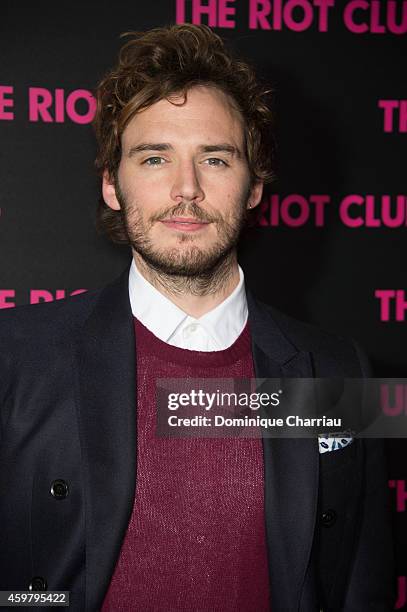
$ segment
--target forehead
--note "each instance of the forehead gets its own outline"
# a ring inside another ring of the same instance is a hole
[[[169,101],[165,99],[159,101],[135,115],[126,127],[122,136],[122,146],[133,145],[137,141],[148,139],[154,142],[162,141],[178,143],[195,143],[203,144],[218,141],[229,141],[237,147],[242,148],[244,139],[244,124],[242,115],[235,107],[230,97],[218,88],[205,86],[195,86],[187,91],[185,102],[183,105],[183,96],[173,94]]]

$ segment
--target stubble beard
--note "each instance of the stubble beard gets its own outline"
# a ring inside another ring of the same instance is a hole
[[[220,215],[210,215],[194,202],[180,204],[163,209],[145,222],[137,203],[130,204],[116,181],[116,196],[122,209],[123,220],[131,247],[139,255],[138,262],[149,279],[155,286],[159,285],[168,292],[176,294],[208,295],[222,291],[227,285],[236,264],[236,247],[242,230],[247,220],[247,203],[250,189],[247,189],[235,211],[226,219]],[[150,231],[154,224],[163,219],[170,219],[177,216],[185,216],[216,224],[218,240],[216,244],[206,249],[195,244],[196,238],[195,234],[180,233],[177,239],[182,248],[172,247],[161,249],[153,243],[150,237]],[[187,242],[191,243],[190,248],[184,248]]]

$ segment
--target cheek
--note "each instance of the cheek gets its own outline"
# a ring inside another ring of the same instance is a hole
[[[238,209],[240,209],[246,199],[247,195],[247,191],[243,189],[229,188],[229,190],[225,193],[224,197],[224,201],[227,209],[232,212]]]
[[[238,204],[241,200],[245,198],[250,183],[243,173],[240,172],[226,177],[218,177],[218,180],[214,183],[213,188],[214,192],[222,195],[222,199],[231,206]]]
[[[159,185],[153,187],[141,177],[134,176],[134,174],[130,177],[123,173],[119,179],[122,191],[130,207],[137,207],[142,213],[154,210],[159,203],[163,201],[163,199],[160,193],[162,190]]]
[[[216,203],[220,208],[230,208],[239,198],[240,190],[236,186],[233,181],[224,181],[221,176],[216,181],[212,181],[211,184],[203,188],[208,201]]]

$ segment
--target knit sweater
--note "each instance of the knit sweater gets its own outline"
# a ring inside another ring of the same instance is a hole
[[[264,484],[262,447],[260,439],[231,437],[225,438],[204,438],[190,437],[160,438],[155,435],[156,420],[155,387],[157,378],[250,378],[254,376],[249,325],[227,350],[212,352],[192,351],[171,346],[156,337],[135,318],[137,352],[137,472],[136,491],[132,514],[111,581],[102,606],[102,612],[154,611],[195,612],[261,612],[269,609],[269,585],[264,513]]]

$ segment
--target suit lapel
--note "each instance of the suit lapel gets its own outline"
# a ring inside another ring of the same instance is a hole
[[[318,449],[315,439],[280,439],[263,438],[265,489],[265,514],[271,590],[271,610],[303,610],[301,600],[313,600],[313,593],[303,593],[307,569],[311,556],[317,509],[319,470],[319,460]],[[268,309],[257,302],[248,291],[249,322],[251,331],[254,366],[257,378],[313,377],[312,367],[309,353],[300,351],[286,338],[273,319]]]
[[[86,524],[86,555],[87,575],[86,610],[95,610],[100,608],[117,560],[130,517],[134,499],[136,472],[136,369],[134,329],[128,294],[128,270],[120,278],[103,290],[77,341],[77,369],[79,386],[78,409],[85,476]]]

